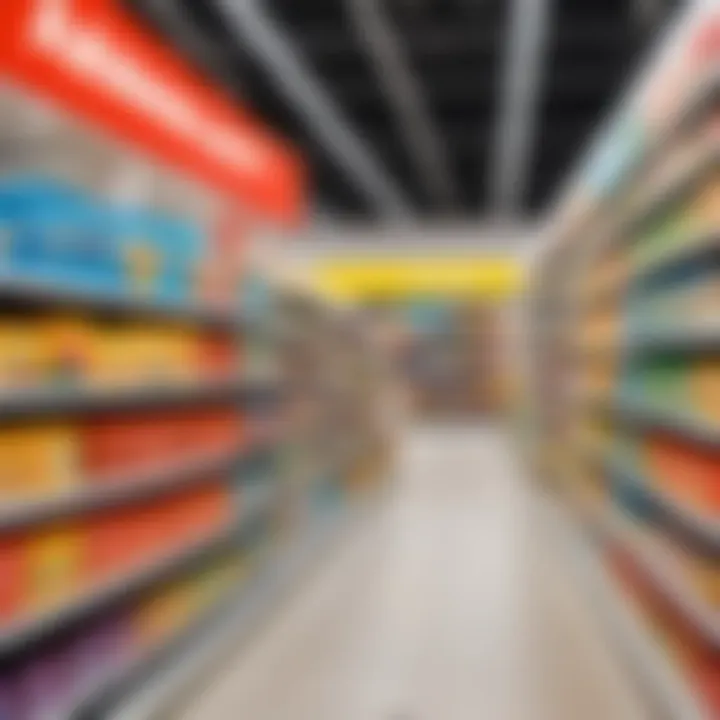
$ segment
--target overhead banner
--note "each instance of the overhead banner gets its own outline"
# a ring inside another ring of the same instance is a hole
[[[257,120],[208,87],[207,82],[135,20],[116,0],[1,0],[0,5],[0,74],[133,146],[243,204],[250,211],[265,218],[292,224],[300,219],[305,205],[303,164],[289,146],[263,128]]]
[[[518,295],[523,288],[524,278],[524,266],[514,258],[497,256],[483,258],[448,259],[435,257],[429,258],[363,258],[343,259],[321,263],[314,271],[315,283],[319,290],[336,298],[361,301],[380,298],[395,299],[406,297],[431,296],[448,298],[504,300]]]

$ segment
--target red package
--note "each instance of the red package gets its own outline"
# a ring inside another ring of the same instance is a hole
[[[16,535],[0,538],[0,623],[5,626],[22,614],[28,594],[29,577],[28,560],[22,537]]]
[[[720,454],[712,451],[665,436],[654,436],[647,441],[647,460],[651,478],[661,489],[684,505],[696,508],[704,514],[720,514]]]

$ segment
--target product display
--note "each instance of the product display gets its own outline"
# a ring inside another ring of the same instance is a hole
[[[664,681],[653,688],[671,717],[720,717],[720,596],[720,337],[716,320],[720,306],[720,278],[717,251],[720,163],[718,45],[700,62],[697,54],[703,37],[720,23],[715,10],[698,8],[688,11],[675,43],[638,97],[629,100],[622,119],[609,129],[599,156],[620,153],[622,170],[601,191],[588,185],[596,155],[574,191],[576,200],[585,191],[584,203],[561,208],[552,243],[536,270],[533,299],[533,408],[536,467],[591,537],[603,563],[612,570],[608,585],[618,582],[646,625],[643,632],[656,635],[675,695]],[[686,78],[665,101],[662,123],[649,107],[669,76]],[[620,129],[629,119],[647,135],[632,153],[623,142]],[[589,485],[596,490],[596,503],[583,505],[578,499]],[[673,705],[680,696],[688,698],[697,715]],[[584,400],[571,402],[568,386]]]
[[[290,291],[253,257],[263,228],[294,229],[304,212],[304,175],[294,150],[209,88],[117,0],[61,4],[52,10],[57,32],[97,33],[104,40],[97,65],[59,61],[52,40],[38,49],[35,2],[0,7],[0,32],[11,26],[0,61],[0,141],[13,151],[0,172],[0,647],[0,720],[111,720],[144,691],[163,684],[165,675],[192,658],[197,649],[236,636],[238,620],[250,605],[266,609],[295,581],[295,552],[333,546],[327,528],[346,524],[372,497],[388,466],[386,438],[379,423],[384,379],[362,322],[308,291]],[[113,38],[122,38],[122,56],[113,61]],[[138,77],[148,92],[125,91]],[[302,313],[287,318],[288,298]],[[306,347],[304,362],[292,347]]]

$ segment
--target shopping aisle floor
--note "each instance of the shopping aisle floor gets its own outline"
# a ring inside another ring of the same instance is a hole
[[[398,480],[380,513],[348,538],[325,564],[184,710],[180,720],[583,720],[639,720],[648,718],[603,632],[556,550],[553,529],[546,526],[532,493],[514,461],[509,441],[498,431],[483,427],[416,429],[405,445]]]

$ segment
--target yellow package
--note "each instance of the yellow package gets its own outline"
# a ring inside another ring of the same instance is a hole
[[[692,231],[698,233],[713,232],[720,224],[720,178],[712,178],[712,180],[706,184],[687,210],[686,217]]]
[[[91,362],[89,374],[91,384],[98,387],[107,388],[131,386],[136,382],[138,374],[137,367],[139,355],[142,349],[141,340],[138,336],[134,325],[103,323],[94,328],[92,336]]]
[[[46,497],[69,491],[80,483],[79,445],[75,429],[69,425],[57,423],[26,426],[10,426],[0,428],[0,500],[16,501]]]
[[[37,322],[25,320],[12,320],[4,319],[0,324],[0,392],[21,392],[25,390],[41,386],[44,379],[45,356],[41,328]]]
[[[164,642],[183,629],[187,624],[191,606],[191,597],[186,584],[175,583],[154,593],[144,600],[136,612],[135,621],[141,644],[147,647],[156,646]]]
[[[685,571],[700,596],[710,605],[714,608],[720,609],[720,573],[715,562],[709,559],[695,558],[688,556],[685,562]]]
[[[183,329],[160,327],[148,325],[134,328],[132,342],[127,347],[132,349],[128,361],[132,368],[133,376],[137,382],[154,385],[181,383],[192,379],[192,332]]]
[[[715,421],[720,421],[720,361],[713,357],[700,359],[693,365],[689,375],[690,397],[691,407],[702,417]]]
[[[124,243],[124,265],[130,291],[134,294],[145,296],[152,293],[161,265],[161,258],[157,250],[146,240],[142,238],[133,238]]]
[[[234,557],[219,561],[196,579],[196,590],[197,608],[200,612],[207,609],[237,587],[246,574],[247,568],[242,557]]]
[[[92,337],[92,325],[87,318],[77,315],[65,315],[48,319],[42,323],[42,331],[44,366],[44,372],[49,385],[59,388],[83,386],[87,384],[91,361]]]
[[[29,594],[31,605],[37,612],[59,606],[80,594],[83,589],[81,585],[84,543],[85,537],[78,525],[68,524],[56,524],[34,530],[28,541],[30,588]]]
[[[191,381],[196,379],[194,370],[198,364],[194,361],[196,342],[196,333],[190,330],[181,328],[171,328],[166,330],[159,336],[160,344],[159,352],[171,378],[179,382]]]

